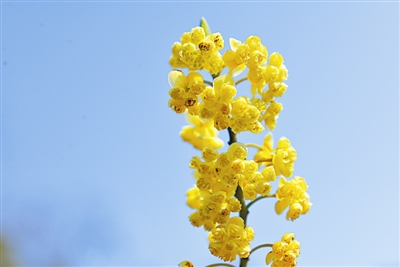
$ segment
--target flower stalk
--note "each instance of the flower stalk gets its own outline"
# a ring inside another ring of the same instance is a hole
[[[277,52],[269,53],[258,36],[250,36],[242,42],[233,38],[229,39],[230,49],[221,54],[226,42],[220,32],[212,33],[206,20],[202,17],[200,26],[182,34],[180,41],[173,44],[169,62],[173,70],[167,75],[170,86],[168,106],[177,114],[185,113],[189,125],[184,127],[180,133],[183,140],[199,150],[201,155],[193,157],[189,165],[194,171],[195,185],[187,191],[187,205],[195,211],[189,217],[190,223],[196,227],[203,227],[208,233],[209,247],[210,253],[226,262],[240,257],[240,267],[247,267],[250,255],[260,248],[268,247],[273,249],[265,256],[267,265],[273,261],[275,266],[295,266],[300,246],[292,233],[285,234],[279,242],[264,244],[251,249],[250,242],[254,240],[255,231],[248,223],[249,208],[263,198],[276,198],[275,211],[278,215],[287,209],[286,219],[292,221],[309,211],[311,205],[307,191],[308,187],[304,178],[296,176],[292,179],[297,152],[286,137],[281,137],[274,148],[271,131],[275,129],[279,115],[283,108],[276,98],[282,97],[287,88],[288,72],[282,55]],[[250,143],[246,144],[238,142],[237,135],[242,132],[261,134],[265,129],[270,131],[265,137],[262,145]],[[225,152],[219,151],[224,143],[217,135],[221,130],[227,130],[229,138],[227,142],[229,146]],[[251,84],[247,95],[239,95],[236,86],[247,80]],[[205,80],[199,71],[209,72],[213,82]],[[234,266],[226,263],[215,263],[206,267],[227,266]],[[183,261],[179,266],[194,267],[190,261]],[[235,77],[247,70],[246,76],[235,81]],[[249,155],[248,146],[257,149],[254,155]],[[278,181],[276,192],[271,193],[274,181]],[[187,69],[186,73],[179,69]]]

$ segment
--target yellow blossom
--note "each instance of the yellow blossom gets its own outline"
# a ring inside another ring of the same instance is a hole
[[[208,25],[203,18],[200,27],[195,27],[189,32],[182,33],[181,42],[175,42],[172,48],[172,54],[169,61],[170,65],[174,68],[187,68],[190,70],[207,70],[210,74],[215,75],[220,74],[225,65],[222,55],[218,52],[224,47],[224,41],[222,35],[219,33],[210,33]]]
[[[187,191],[187,202],[188,206],[194,209],[197,209],[201,207],[203,203],[203,200],[200,193],[200,190],[195,186]]]
[[[219,225],[216,227],[214,227],[210,233],[208,238],[210,242],[209,247],[210,251],[213,255],[218,257],[225,261],[231,261],[235,260],[237,256],[244,258],[248,258],[250,251],[250,246],[249,242],[253,240],[254,236],[254,230],[249,226],[245,227],[243,219],[238,217],[232,217],[224,224]]]
[[[177,265],[180,267],[194,267],[194,266],[190,261],[186,260],[183,261]]]
[[[286,177],[291,177],[294,170],[294,162],[295,162],[297,158],[297,154],[296,150],[292,147],[290,142],[288,138],[283,137],[279,139],[277,147],[275,150],[275,154],[273,154],[272,159],[273,164],[277,175],[278,176],[281,174]]]
[[[185,77],[184,73],[178,70],[172,70],[168,76],[168,80],[172,89],[168,92],[171,97],[169,101],[169,106],[177,113],[182,113],[187,110],[191,115],[197,115],[198,104],[199,100],[199,95],[204,91],[206,87],[203,81],[202,77],[198,72],[192,71]]]
[[[223,56],[223,58],[225,65],[230,69],[228,73],[234,77],[237,76],[243,72],[246,68],[246,63],[250,56],[250,48],[246,43],[242,43],[234,38],[230,38],[230,44],[231,50],[228,50]]]
[[[182,131],[179,133],[184,141],[188,142],[193,145],[197,149],[202,149],[207,146],[217,149],[223,147],[223,141],[218,138],[218,131],[214,127],[214,121],[205,122],[196,116],[193,116],[187,113],[187,120],[191,125],[183,127]]]
[[[262,145],[254,156],[254,160],[257,162],[259,162],[259,165],[267,165],[266,162],[267,160],[271,160],[272,163],[272,157],[271,152],[273,151],[272,147],[273,143],[272,138],[272,134],[270,133],[265,136],[265,137]]]
[[[276,126],[277,120],[278,117],[282,109],[283,109],[282,104],[274,101],[271,101],[263,117],[263,119],[265,122],[265,123],[270,130],[274,130]]]
[[[282,237],[281,241],[278,241],[273,244],[272,249],[266,256],[266,264],[269,265],[272,261],[272,267],[293,267],[297,265],[296,259],[300,254],[300,243],[296,240],[294,240],[295,236],[293,233],[287,233]]]
[[[275,210],[277,214],[281,214],[288,206],[289,209],[286,215],[286,219],[292,221],[296,219],[302,214],[306,214],[309,210],[312,204],[309,200],[309,196],[306,191],[308,187],[304,178],[297,176],[295,176],[293,180],[289,181],[282,177],[279,182],[279,187],[276,192],[276,197],[278,200],[275,206]]]

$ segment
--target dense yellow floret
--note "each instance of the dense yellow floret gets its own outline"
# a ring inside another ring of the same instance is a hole
[[[272,262],[271,267],[293,267],[297,265],[296,259],[300,254],[300,243],[296,240],[294,240],[295,236],[293,233],[287,233],[282,237],[281,241],[275,242],[272,247],[272,251],[269,252],[266,257],[266,264],[268,265]]]

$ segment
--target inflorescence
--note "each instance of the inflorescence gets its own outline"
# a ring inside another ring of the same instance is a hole
[[[308,187],[304,178],[296,176],[292,179],[297,153],[287,137],[281,137],[274,148],[271,132],[266,135],[262,145],[241,143],[236,141],[236,135],[241,132],[262,133],[266,127],[271,131],[275,129],[278,117],[283,108],[276,98],[283,96],[287,88],[288,72],[282,55],[276,52],[270,54],[258,36],[250,36],[243,42],[233,38],[229,40],[230,49],[221,54],[225,44],[222,34],[218,32],[212,33],[203,17],[200,26],[182,34],[180,41],[173,44],[169,63],[173,69],[168,76],[170,86],[168,106],[178,114],[185,113],[189,125],[184,127],[180,133],[182,139],[201,151],[201,156],[194,156],[189,165],[194,171],[195,185],[187,191],[187,205],[195,210],[189,217],[191,224],[196,227],[202,227],[209,232],[209,251],[224,261],[234,261],[238,255],[241,259],[240,267],[245,267],[252,251],[250,246],[255,234],[254,229],[246,224],[248,210],[252,204],[263,198],[276,198],[275,213],[280,214],[287,209],[286,219],[293,221],[308,212],[311,206],[310,197],[306,191]],[[296,259],[299,255],[300,243],[294,239],[294,233],[288,233],[283,236],[281,241],[256,247],[254,251],[261,247],[272,247],[266,257],[266,264],[283,267],[296,265]],[[218,131],[228,129],[230,138],[226,152],[219,151],[224,144],[218,137]],[[248,95],[238,95],[237,84],[247,80],[250,84]],[[207,71],[214,81],[206,81],[200,71]],[[277,191],[271,195],[272,187],[271,182],[279,181]],[[256,148],[253,158],[249,159],[248,147]],[[184,261],[179,266],[194,267],[190,261]],[[235,78],[247,70],[247,75],[243,78],[235,81]]]

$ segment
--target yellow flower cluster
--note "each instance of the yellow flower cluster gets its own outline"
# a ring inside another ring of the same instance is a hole
[[[289,76],[282,54],[275,52],[270,54],[258,36],[250,36],[243,42],[233,38],[229,39],[230,49],[221,56],[220,51],[224,46],[224,39],[220,33],[212,33],[203,18],[200,26],[182,34],[180,41],[173,44],[169,63],[174,68],[187,68],[187,74],[180,70],[174,69],[168,74],[170,88],[168,106],[178,114],[186,113],[187,120],[190,125],[183,127],[180,133],[182,139],[202,151],[202,155],[193,157],[189,166],[194,170],[195,186],[187,191],[187,205],[195,211],[188,217],[194,227],[202,227],[209,232],[209,249],[211,253],[225,261],[233,261],[239,256],[242,263],[247,261],[251,252],[250,243],[254,238],[254,230],[245,223],[250,207],[262,197],[277,197],[275,212],[280,215],[287,207],[286,219],[293,221],[310,210],[311,204],[307,192],[308,187],[303,177],[295,176],[292,180],[286,181],[294,172],[294,163],[297,159],[297,152],[286,137],[281,137],[274,149],[271,133],[265,136],[262,146],[254,144],[243,144],[236,141],[236,134],[242,132],[261,133],[265,126],[272,131],[276,126],[278,117],[283,108],[275,99],[284,95],[287,88],[285,82]],[[296,259],[299,255],[300,243],[294,240],[294,234],[287,233],[275,244],[265,244],[255,248],[272,246],[272,251],[266,256],[266,264],[272,263],[272,267],[291,267],[296,265]],[[229,133],[229,147],[226,152],[217,152],[224,144],[218,137],[218,131],[226,129]],[[247,79],[251,85],[248,95],[237,95],[237,85]],[[280,177],[279,186],[275,194],[271,194],[271,182]],[[253,160],[249,160],[247,147],[254,147],[258,149]],[[212,82],[203,79],[200,70],[205,70],[211,74]],[[190,261],[182,261],[179,266],[184,267],[194,267]],[[248,68],[245,78],[235,81],[234,77],[238,76]],[[220,74],[225,68],[229,69],[226,74]],[[240,217],[230,216],[238,211]],[[246,200],[252,201],[246,204]]]
[[[206,87],[200,74],[192,70],[186,77],[181,71],[174,70],[169,73],[169,81],[172,88],[169,93],[171,97],[169,101],[169,106],[177,113],[182,113],[187,110],[191,115],[197,115],[205,122],[213,121],[214,127],[218,130],[223,130],[229,127],[236,133],[247,131],[254,133],[258,133],[262,132],[264,128],[259,121],[261,113],[265,108],[262,102],[253,100],[253,102],[246,97],[239,97],[234,100],[236,93],[235,83],[231,75],[222,75],[215,79],[212,87]]]
[[[189,206],[193,207],[198,207],[198,210],[190,215],[189,218],[192,224],[197,227],[204,225],[204,229],[210,231],[217,223],[224,224],[229,218],[232,206],[227,204],[238,199],[230,197],[228,201],[227,200],[226,192],[222,191],[218,191],[214,193],[203,198],[197,187],[194,187],[187,192],[188,199],[187,202]],[[200,198],[196,198],[199,196],[200,194]]]
[[[189,113],[193,115],[197,115],[198,102],[199,95],[203,92],[206,87],[203,81],[203,77],[199,73],[194,71],[190,72],[186,77],[183,72],[178,70],[174,70],[169,73],[168,78],[170,85],[172,89],[169,91],[170,99],[168,103],[169,107],[179,114],[185,112],[187,109]]]
[[[213,87],[207,87],[205,91],[201,95],[202,102],[203,103],[199,104],[198,113],[199,117],[206,121],[215,120],[214,126],[219,130],[226,129],[229,125],[229,116],[231,112],[232,106],[232,100],[236,94],[236,90],[234,81],[232,77],[228,75],[222,75],[214,80]]]
[[[172,55],[169,62],[173,68],[188,68],[189,72],[187,79],[180,78],[181,82],[170,82],[171,86],[169,105],[175,112],[182,113],[186,110],[193,115],[197,115],[205,121],[214,120],[214,125],[219,131],[231,127],[235,133],[250,131],[254,133],[261,133],[264,128],[260,122],[264,121],[265,125],[272,131],[276,126],[276,121],[282,109],[282,104],[275,101],[275,97],[281,97],[286,90],[287,86],[284,82],[289,76],[281,54],[275,52],[268,56],[267,48],[261,43],[261,39],[257,36],[249,36],[244,43],[230,37],[231,50],[225,51],[223,58],[219,51],[224,47],[224,41],[222,36],[219,32],[210,34],[208,28],[196,27],[182,35],[181,42],[175,42],[172,48]],[[252,84],[251,89],[252,97],[251,101],[245,97],[233,98],[236,94],[235,84],[232,78],[244,71],[248,67],[247,79]],[[220,76],[222,82],[218,85],[214,82],[214,87],[206,87],[200,74],[194,71],[204,69],[217,78],[225,67],[229,68],[228,74]],[[178,70],[172,70],[169,76],[176,77]],[[268,90],[263,89],[268,85]],[[184,77],[183,72],[179,75]],[[203,100],[201,104],[199,97]]]
[[[266,257],[266,265],[272,263],[271,267],[292,267],[297,265],[296,259],[300,253],[300,243],[296,240],[294,240],[295,236],[293,233],[287,233],[282,237],[281,241],[275,242],[272,247],[272,251],[269,252]]]
[[[199,106],[198,113],[199,117],[205,120],[214,120],[214,127],[219,130],[223,130],[229,127],[236,133],[247,131],[254,133],[260,133],[264,128],[258,120],[261,114],[259,108],[253,105],[249,99],[245,97],[239,97],[233,101],[233,98],[236,94],[235,84],[232,76],[228,75],[222,75],[215,79],[213,88],[209,87],[203,92],[201,96],[203,101]]]
[[[190,70],[206,70],[210,73],[215,75],[221,72],[224,67],[224,61],[222,60],[222,56],[219,52],[224,46],[224,41],[222,35],[218,33],[207,34],[202,27],[195,27],[189,32],[182,33],[181,42],[175,42],[172,47],[172,55],[169,61],[170,65],[174,68],[187,68]]]
[[[238,217],[232,217],[227,221],[225,225],[220,225],[214,228],[209,234],[208,238],[210,242],[209,248],[211,253],[225,261],[231,261],[235,260],[237,255],[242,258],[248,258],[250,251],[250,246],[249,242],[254,239],[254,230],[249,226],[245,226],[242,218]]]
[[[234,196],[238,185],[242,188],[244,199],[253,200],[259,195],[264,196],[270,193],[271,187],[270,183],[271,179],[275,179],[275,175],[267,171],[261,172],[258,171],[258,164],[252,160],[246,160],[248,152],[246,147],[243,144],[235,142],[229,147],[227,152],[219,153],[214,149],[210,147],[205,147],[202,151],[202,160],[198,157],[194,157],[189,165],[195,169],[196,186],[187,191],[187,205],[196,210],[189,217],[192,224],[197,227],[203,226],[206,231],[221,231],[227,227],[231,212],[239,212],[242,207],[240,201]],[[214,244],[210,245],[210,249],[213,254],[227,260],[232,260],[238,255],[241,257],[248,254],[242,251],[242,244],[236,249],[222,249],[222,244],[232,244],[224,239],[215,239]],[[251,239],[246,239],[247,244]],[[237,222],[237,219],[230,222]]]
[[[251,160],[245,160],[248,152],[246,147],[240,143],[234,143],[229,148],[227,152],[219,153],[211,147],[205,147],[202,151],[203,162],[199,157],[194,157],[189,165],[195,169],[196,186],[187,192],[187,203],[191,208],[199,209],[191,215],[190,219],[193,225],[198,227],[204,225],[204,228],[209,231],[217,224],[224,224],[228,219],[231,212],[236,212],[240,211],[241,207],[239,200],[234,197],[238,184],[242,187],[245,199],[254,199],[258,194],[265,195],[269,193],[271,186],[266,178],[259,172],[257,163]]]
[[[196,116],[193,116],[187,113],[186,116],[187,120],[191,125],[184,126],[180,133],[181,137],[185,142],[189,142],[191,144],[197,149],[202,150],[204,147],[209,146],[216,149],[223,147],[223,141],[218,138],[218,132],[213,125],[214,125],[213,121],[205,122]]]
[[[249,70],[246,78],[252,83],[251,92],[254,98],[257,92],[266,104],[266,108],[260,120],[260,121],[264,121],[270,130],[274,129],[276,125],[276,120],[282,109],[282,105],[274,100],[275,97],[279,97],[283,95],[287,88],[287,86],[284,82],[288,76],[288,72],[281,54],[276,52],[271,54],[268,62],[268,52],[266,47],[261,43],[261,39],[257,36],[249,36],[244,43],[242,43],[234,38],[230,38],[230,45],[231,49],[224,53],[223,58],[225,65],[229,68],[229,72],[233,77],[243,72],[248,66]],[[269,89],[263,90],[267,84]]]
[[[290,181],[286,181],[286,179],[282,177],[279,182],[279,187],[276,193],[276,197],[278,200],[275,206],[276,213],[281,214],[288,206],[289,209],[286,215],[286,220],[294,220],[298,218],[301,214],[305,214],[309,211],[312,204],[309,200],[310,197],[306,191],[308,187],[304,178],[296,176]]]
[[[260,162],[259,165],[273,166],[276,174],[276,176],[282,175],[286,177],[291,177],[294,171],[294,163],[297,159],[297,153],[295,149],[291,145],[290,140],[285,137],[281,137],[278,142],[277,147],[273,149],[272,135],[269,133],[264,139],[262,147],[259,147],[259,151],[255,154],[254,159],[255,161]]]
[[[262,108],[254,105],[253,104],[248,97],[241,96],[236,99],[232,102],[232,117],[231,121],[230,126],[233,132],[238,133],[245,131],[249,131],[255,134],[261,133],[265,129],[259,121],[260,116]]]

